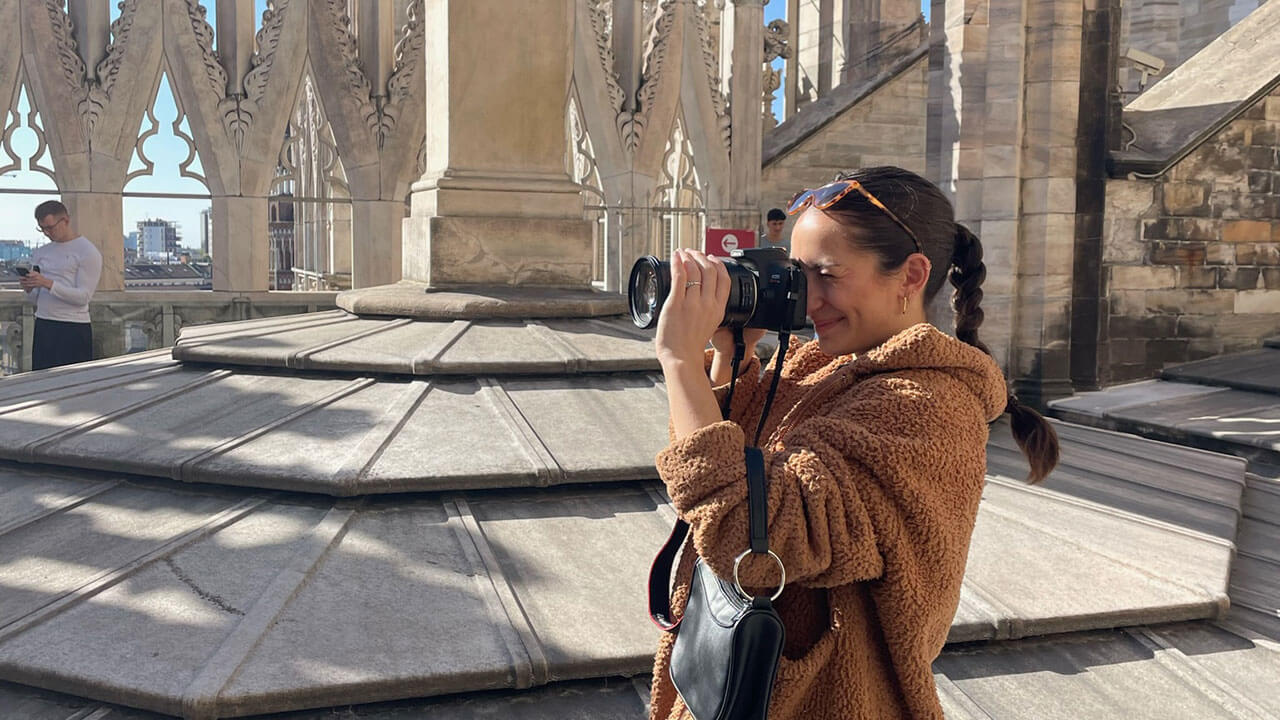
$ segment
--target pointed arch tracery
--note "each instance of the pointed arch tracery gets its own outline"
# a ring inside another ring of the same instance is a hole
[[[677,112],[667,142],[662,164],[662,177],[652,196],[652,212],[656,222],[651,242],[660,257],[668,257],[675,248],[700,248],[706,225],[706,205],[705,188],[695,163],[693,148],[686,133],[682,112]]]
[[[0,161],[6,161],[0,167],[0,186],[7,190],[27,191],[58,190],[57,179],[45,134],[43,120],[29,90],[25,74],[20,72],[18,81],[15,86],[0,141],[4,154]]]
[[[147,105],[124,184],[125,195],[155,194],[154,187],[148,192],[144,184],[135,182],[142,178],[156,176],[156,161],[152,156],[162,156],[167,159],[176,159],[176,183],[167,183],[164,195],[208,197],[210,193],[197,145],[192,133],[180,98],[173,90],[168,69],[162,68],[153,91],[151,103]],[[178,154],[164,153],[160,147],[148,153],[148,147],[163,142],[167,137],[186,146]],[[164,116],[173,111],[173,120],[162,123],[157,117],[157,110]],[[194,181],[183,184],[183,179]]]
[[[308,68],[301,83],[280,149],[269,201],[270,269],[273,288],[306,290],[343,289],[350,287],[351,255],[353,236],[350,186],[342,158],[312,72]]]

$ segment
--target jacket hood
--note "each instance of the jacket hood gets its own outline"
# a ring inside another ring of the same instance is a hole
[[[939,330],[929,323],[920,323],[902,331],[882,344],[860,355],[830,356],[821,351],[816,340],[800,346],[785,364],[783,377],[807,377],[808,382],[818,382],[836,374],[863,376],[906,370],[932,369],[950,374],[971,391],[985,410],[988,421],[996,420],[1006,409],[1009,394],[1003,373],[990,355]]]

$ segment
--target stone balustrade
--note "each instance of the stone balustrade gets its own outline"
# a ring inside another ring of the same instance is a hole
[[[94,338],[94,357],[102,358],[172,346],[184,327],[211,323],[245,320],[327,310],[335,307],[336,292],[264,292],[146,291],[142,292],[107,291],[97,293],[90,307]],[[0,375],[26,371],[31,366],[30,343],[34,326],[34,305],[28,303],[20,290],[0,290]]]

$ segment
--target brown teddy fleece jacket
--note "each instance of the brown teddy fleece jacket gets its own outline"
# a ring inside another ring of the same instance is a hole
[[[988,422],[1002,414],[1008,394],[1002,372],[987,354],[922,322],[858,357],[824,355],[814,341],[797,348],[785,363],[776,398],[761,439],[768,470],[769,545],[785,563],[788,586],[775,605],[786,626],[787,637],[768,715],[771,720],[943,718],[930,666],[942,648],[957,607],[966,558],[983,485]],[[732,577],[733,559],[748,546],[743,427],[755,430],[770,380],[753,360],[737,383],[731,420],[705,427],[668,446],[657,457],[657,467],[678,513],[691,524],[694,549],[720,577]],[[675,635],[666,634],[657,653],[651,702],[653,720],[690,717],[669,679],[668,666]],[[749,588],[776,588],[777,572],[774,562],[748,559],[742,564],[742,582]],[[686,551],[681,557],[673,599],[674,612],[683,612],[695,554]]]

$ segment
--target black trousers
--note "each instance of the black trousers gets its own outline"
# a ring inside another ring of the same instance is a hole
[[[93,359],[91,323],[67,322],[36,318],[32,346],[32,370],[38,370],[76,363],[85,362]]]

